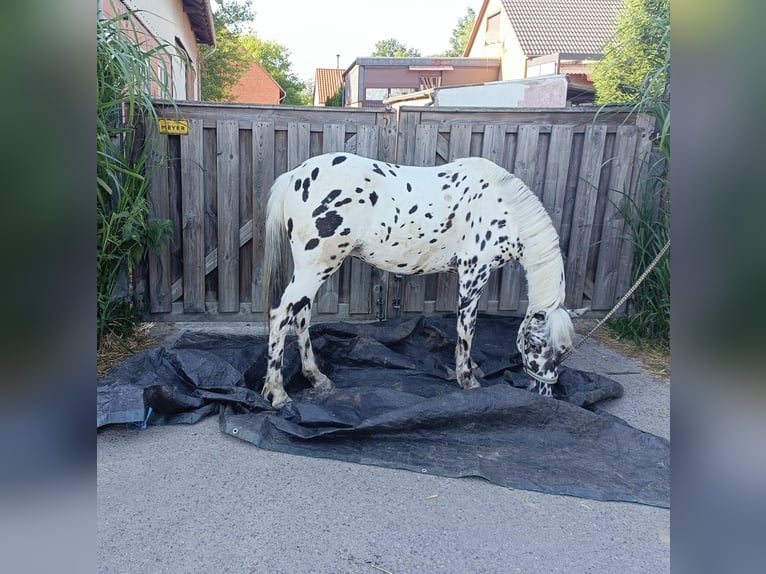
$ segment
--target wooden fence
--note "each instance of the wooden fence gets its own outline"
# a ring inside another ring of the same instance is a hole
[[[151,176],[152,215],[172,220],[174,235],[157,254],[151,253],[135,277],[137,303],[148,321],[206,320],[262,320],[262,275],[264,214],[267,192],[275,177],[314,155],[334,151],[345,151],[389,162],[414,165],[437,165],[466,156],[484,156],[520,176],[542,200],[559,233],[566,266],[567,302],[569,307],[589,306],[594,310],[608,310],[629,286],[633,247],[622,213],[623,205],[630,205],[647,176],[651,123],[647,118],[619,113],[602,114],[574,109],[557,110],[402,108],[398,114],[382,110],[205,104],[157,105],[162,117],[189,120],[189,135],[157,135],[149,141],[159,167]],[[321,288],[313,311],[323,320],[389,318],[403,315],[454,312],[457,302],[455,275],[403,276],[378,271],[352,258]],[[479,304],[482,312],[511,314],[523,312],[526,300],[522,270],[513,262],[493,273]]]

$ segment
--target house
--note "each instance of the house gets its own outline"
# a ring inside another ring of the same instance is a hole
[[[552,74],[566,74],[571,86],[583,88],[592,88],[590,74],[594,63],[601,58],[604,45],[613,37],[618,16],[623,7],[623,0],[483,0],[463,56],[497,58],[501,60],[501,79],[506,80],[520,79]]]
[[[315,72],[313,106],[324,106],[327,100],[333,96],[338,90],[342,88],[343,82],[343,70],[339,68],[317,68]]]
[[[496,58],[479,58],[451,57],[439,58],[417,57],[370,57],[357,59],[343,72],[344,102],[346,107],[384,107],[384,100],[392,97],[441,86],[473,84],[499,80],[501,61]]]
[[[282,88],[264,68],[255,60],[249,68],[232,88],[231,91],[232,102],[259,104],[279,104],[287,94]]]
[[[215,31],[210,0],[99,0],[97,4],[98,16],[109,18],[128,11],[132,11],[130,30],[135,32],[137,42],[149,49],[162,45],[168,46],[167,55],[157,62],[157,68],[163,82],[170,86],[172,97],[177,100],[200,100],[201,88],[199,71],[201,58],[199,48],[200,44],[215,46]],[[159,97],[163,95],[159,88],[155,85],[151,88],[154,96]]]

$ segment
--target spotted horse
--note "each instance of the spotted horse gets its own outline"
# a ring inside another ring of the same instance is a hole
[[[570,312],[562,306],[565,292],[564,268],[557,233],[540,201],[521,180],[487,159],[467,158],[435,167],[415,167],[386,163],[346,153],[331,153],[314,157],[276,179],[271,189],[267,206],[264,272],[266,303],[270,316],[267,371],[261,395],[278,409],[291,400],[283,387],[282,368],[285,340],[290,324],[297,333],[303,374],[316,389],[331,390],[335,384],[317,367],[309,336],[312,300],[323,282],[351,255],[379,269],[400,274],[457,273],[459,295],[457,319],[456,378],[462,389],[478,388],[470,355],[479,298],[492,270],[513,259],[524,267],[528,286],[528,309],[518,332],[517,344],[526,373],[531,377],[529,388],[549,397],[558,377],[558,359],[572,346],[573,330],[571,318],[585,310]],[[289,242],[294,271],[284,290],[279,279],[286,278],[284,252]]]

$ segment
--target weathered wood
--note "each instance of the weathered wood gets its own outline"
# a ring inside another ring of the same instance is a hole
[[[289,122],[287,132],[288,132],[287,153],[287,169],[288,171],[293,169],[310,157],[310,123]]]
[[[329,277],[322,285],[317,294],[316,301],[316,312],[321,313],[337,313],[339,300],[339,278],[340,272],[336,272]],[[341,124],[325,124],[323,134],[323,153],[327,153],[339,151],[344,151],[345,135],[345,126]],[[342,264],[347,267],[351,262],[347,260]]]
[[[217,185],[218,207],[218,308],[220,312],[239,312],[239,148],[239,123],[231,120],[222,120],[217,123]]]
[[[608,194],[603,219],[600,250],[596,270],[591,308],[595,310],[609,310],[621,294],[616,293],[617,277],[620,253],[625,234],[626,224],[623,213],[623,206],[629,195],[633,162],[639,133],[635,126],[620,126],[617,136],[608,187]]]
[[[591,240],[594,216],[606,138],[606,131],[603,125],[590,125],[586,131],[583,148],[583,152],[575,201],[566,268],[566,304],[571,308],[582,306],[586,272],[586,266]]]
[[[263,274],[263,266],[265,243],[265,212],[269,191],[274,181],[274,124],[270,122],[254,122],[252,129],[252,142],[253,158],[252,162],[253,200],[252,248],[253,264],[251,291],[251,308],[253,312],[264,312],[263,305],[264,295]]]
[[[185,313],[203,313],[205,309],[204,295],[205,275],[204,230],[204,183],[203,160],[203,129],[201,119],[190,120],[188,135],[181,137],[181,176],[183,251],[183,305]]]
[[[341,149],[396,164],[436,165],[462,157],[484,155],[520,176],[542,200],[556,227],[565,256],[569,305],[587,298],[594,308],[605,308],[629,286],[633,249],[628,228],[618,232],[620,217],[611,201],[620,183],[632,199],[638,202],[650,175],[647,166],[636,165],[636,157],[651,150],[648,122],[623,114],[595,116],[587,110],[463,110],[439,108],[402,108],[399,123],[395,113],[379,110],[327,109],[180,103],[180,116],[192,121],[192,131],[202,129],[200,172],[194,177],[187,157],[194,156],[192,136],[165,138],[164,154],[176,157],[173,169],[163,167],[167,218],[175,222],[173,244],[159,258],[153,254],[147,258],[145,287],[147,316],[154,320],[181,320],[177,313],[187,313],[190,319],[206,318],[211,312],[240,321],[262,316],[262,274],[264,213],[267,192],[275,176],[316,154],[331,150],[333,140],[343,133]],[[339,287],[322,299],[325,320],[348,312],[358,319],[379,316],[378,300],[383,300],[383,311],[393,318],[391,295],[399,284],[404,294],[403,309],[408,314],[430,312],[430,298],[435,312],[454,311],[457,299],[455,275],[403,277],[401,283],[357,260],[349,259],[335,277]],[[525,282],[514,283],[523,273],[512,266],[492,275],[480,305],[489,312],[515,312],[522,307]],[[224,243],[239,249],[235,273],[230,276],[240,289],[235,301],[225,301],[233,292],[224,285]],[[239,167],[228,170],[219,145],[220,120],[228,120]],[[647,130],[632,152],[624,136],[635,123]],[[585,174],[601,170],[601,177],[591,178],[589,184],[599,186],[594,198],[586,197]],[[227,213],[227,178],[238,200]],[[610,155],[624,158],[629,170],[623,175],[621,163],[602,160]],[[605,153],[598,159],[598,142],[594,145],[594,133],[603,139]],[[161,112],[178,118],[177,109],[160,105]],[[201,219],[201,231],[194,231],[194,212]]]
[[[171,286],[171,257],[169,241],[165,240],[160,246],[158,254],[149,250],[148,261],[149,291],[149,308],[152,313],[166,313],[172,311]],[[157,133],[151,141],[150,158],[150,165],[157,166],[152,173],[149,189],[149,214],[151,218],[169,219],[168,173],[167,150],[167,136]]]
[[[552,127],[549,144],[548,157],[542,193],[542,202],[551,217],[556,231],[560,234],[566,190],[567,176],[569,170],[573,136],[573,125],[557,125]]]

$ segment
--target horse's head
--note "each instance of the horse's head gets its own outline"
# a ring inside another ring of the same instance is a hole
[[[517,347],[521,355],[524,370],[531,379],[528,389],[532,390],[539,385],[539,393],[548,396],[552,396],[550,385],[555,384],[558,380],[558,366],[563,355],[572,348],[574,331],[571,318],[582,315],[587,309],[581,309],[570,311],[561,306],[549,310],[528,310],[519,330],[517,340]]]

